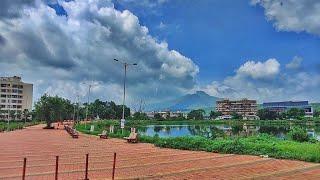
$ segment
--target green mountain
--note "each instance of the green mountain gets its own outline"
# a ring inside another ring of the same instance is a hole
[[[200,108],[210,112],[210,111],[214,109],[216,105],[216,101],[222,99],[217,97],[211,96],[206,93],[202,91],[197,91],[196,93],[192,94],[188,94],[176,99],[169,101],[156,104],[153,105],[146,109],[153,110],[161,110],[168,109],[172,111],[189,111],[193,109],[200,109]]]

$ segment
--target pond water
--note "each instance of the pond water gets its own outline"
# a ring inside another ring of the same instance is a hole
[[[138,132],[142,135],[152,136],[157,135],[160,137],[169,137],[192,136],[200,136],[208,138],[212,138],[226,136],[249,136],[256,135],[260,133],[264,133],[268,134],[273,135],[281,139],[285,138],[287,133],[289,132],[291,128],[295,127],[297,125],[251,125],[243,124],[231,125],[223,124],[221,125],[151,125],[140,127],[138,128]],[[320,140],[320,126],[318,125],[308,126],[304,126],[300,125],[300,127],[305,128],[307,131],[309,136]]]

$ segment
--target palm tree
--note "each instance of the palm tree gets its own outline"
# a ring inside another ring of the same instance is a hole
[[[3,118],[4,110],[2,110],[1,106],[0,108],[0,120],[4,120],[1,118]]]
[[[27,119],[30,114],[29,110],[28,109],[24,109],[22,113],[23,115],[24,121],[24,125],[26,125],[26,123]]]
[[[24,109],[23,112],[23,117],[25,121],[26,124],[26,121],[29,115],[29,110],[28,109]]]

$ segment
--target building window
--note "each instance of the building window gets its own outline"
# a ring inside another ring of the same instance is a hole
[[[18,90],[18,94],[23,94],[23,91],[22,90]]]
[[[4,94],[0,94],[2,95],[0,96],[5,98],[7,96]]]
[[[21,105],[17,105],[17,108],[20,109],[23,107]]]
[[[5,108],[7,106],[3,105],[0,105],[1,108]]]

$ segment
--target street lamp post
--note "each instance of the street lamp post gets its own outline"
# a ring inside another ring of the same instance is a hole
[[[9,96],[8,94],[6,95],[10,97],[7,98],[9,98],[8,101],[9,105],[8,110],[8,119],[6,120],[8,120],[7,124],[8,128],[7,126],[7,131],[10,131],[10,126],[9,128],[10,124],[11,114],[10,116],[11,112],[11,108],[12,96],[12,85],[10,82],[9,87],[7,91],[8,92],[10,92]]]
[[[125,105],[126,89],[126,78],[127,70],[128,66],[135,66],[138,64],[136,63],[130,63],[118,60],[119,59],[115,59],[113,60],[119,62],[123,65],[124,69],[124,73],[123,88],[123,105],[122,118],[124,121],[125,117]]]
[[[86,129],[86,122],[88,119],[88,108],[90,100],[90,96],[91,88],[94,86],[92,84],[88,84],[88,88],[87,101],[86,112],[85,127]],[[86,84],[85,82],[84,84]]]

